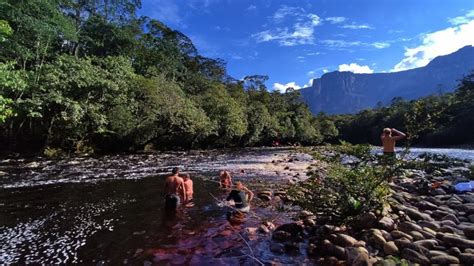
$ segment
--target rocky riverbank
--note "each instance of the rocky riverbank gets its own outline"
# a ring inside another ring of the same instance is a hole
[[[281,225],[272,231],[271,252],[290,255],[305,254],[318,264],[335,265],[394,265],[402,263],[415,263],[423,265],[434,264],[446,265],[451,264],[474,265],[474,192],[458,193],[453,185],[471,178],[470,166],[472,162],[452,159],[442,156],[429,156],[425,155],[407,164],[413,167],[403,169],[402,173],[395,178],[394,183],[390,185],[391,194],[382,213],[367,212],[352,224],[336,226],[328,223],[326,218],[304,210],[297,215],[294,223]],[[315,169],[316,173],[325,169]]]

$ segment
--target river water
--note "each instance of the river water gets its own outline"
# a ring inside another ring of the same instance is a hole
[[[449,157],[464,160],[474,161],[474,150],[470,149],[443,148],[419,148],[414,147],[410,148],[410,157],[417,157],[422,154],[424,153],[445,155]],[[374,147],[374,151],[377,153],[381,153],[382,149],[382,147]],[[396,148],[396,152],[400,152],[404,149],[400,148]]]
[[[80,157],[58,160],[41,158],[19,159],[5,159],[0,161],[0,249],[0,263],[35,263],[48,264],[71,263],[101,263],[120,264],[124,263],[191,264],[231,264],[253,263],[252,255],[266,262],[289,262],[295,259],[304,262],[304,256],[293,258],[275,255],[269,252],[267,236],[254,233],[254,229],[265,220],[270,220],[277,225],[291,221],[289,213],[279,213],[263,205],[268,204],[255,199],[251,213],[243,224],[232,226],[226,219],[226,214],[230,209],[220,208],[216,201],[225,198],[225,194],[217,188],[217,174],[220,169],[229,169],[236,180],[243,180],[254,192],[267,187],[271,189],[277,184],[305,177],[304,171],[313,161],[309,155],[296,154],[290,149],[277,149],[269,148],[222,151],[201,151],[149,154],[120,155],[97,157]],[[194,182],[195,206],[173,214],[163,212],[164,180],[171,168],[178,165],[191,175]]]

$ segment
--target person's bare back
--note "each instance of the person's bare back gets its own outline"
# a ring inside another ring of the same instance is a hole
[[[185,202],[187,199],[186,194],[186,190],[184,186],[184,181],[179,175],[179,169],[175,167],[172,171],[172,175],[167,177],[165,181],[165,207],[168,209],[176,209],[180,204],[180,196]]]
[[[383,152],[386,153],[394,153],[395,151],[395,145],[397,140],[400,140],[406,137],[406,134],[394,128],[385,128],[381,136],[381,140],[383,145]]]
[[[186,203],[188,203],[192,201],[193,199],[193,182],[190,178],[190,176],[189,174],[185,174],[183,177],[184,181],[183,184],[186,191],[186,197],[187,195]]]

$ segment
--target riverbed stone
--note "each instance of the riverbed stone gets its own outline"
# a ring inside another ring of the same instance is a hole
[[[444,265],[455,264],[459,264],[460,262],[458,258],[453,256],[447,255],[440,255],[431,258],[430,261],[433,264],[439,264]]]
[[[439,207],[438,206],[428,201],[424,200],[423,200],[419,202],[415,205],[421,210],[435,210]]]
[[[291,236],[292,235],[288,232],[284,231],[275,231],[272,235],[272,239],[276,241],[284,242],[289,240]]]
[[[397,255],[399,252],[399,250],[395,243],[396,242],[390,241],[388,242],[387,242],[383,245],[383,249],[385,253],[385,254],[390,255]]]
[[[454,246],[462,248],[474,248],[474,241],[466,239],[461,238],[459,235],[451,234],[440,234],[440,238],[444,241],[443,242],[450,246]]]
[[[464,228],[463,232],[465,236],[469,239],[473,240],[474,238],[474,226],[470,226],[472,227],[468,227]]]
[[[419,221],[418,224],[419,225],[422,227],[426,227],[430,229],[435,231],[440,228],[440,226],[438,222],[434,221]]]
[[[302,234],[304,229],[302,225],[295,223],[287,223],[289,224],[284,224],[276,228],[275,231],[282,231],[287,232],[294,236]]]
[[[465,265],[474,265],[474,254],[470,253],[461,253],[459,256],[460,262]]]
[[[468,214],[468,218],[471,223],[474,223],[474,214],[470,214],[469,216]]]
[[[410,208],[406,207],[404,211],[410,218],[416,221],[423,220],[428,220],[428,221],[432,220],[431,216],[427,214],[425,214],[414,208]]]
[[[285,251],[285,246],[283,244],[279,243],[271,243],[270,246],[270,250],[275,253],[279,254],[283,254]]]
[[[340,234],[336,234],[336,238],[334,239],[334,243],[343,247],[350,247],[354,246],[357,242],[357,239],[345,234],[339,233]]]
[[[425,256],[418,252],[414,250],[409,248],[406,248],[402,250],[401,256],[406,259],[412,262],[421,264],[422,265],[428,265],[430,262],[430,260]]]
[[[455,216],[457,215],[451,214],[449,214],[445,216],[440,220],[442,220],[441,224],[443,224],[443,222],[448,221],[452,221],[454,223],[454,227],[455,225],[460,223],[459,219]]]
[[[362,247],[348,247],[350,248],[346,248],[346,254],[347,260],[346,258],[347,265],[372,265],[371,261],[370,261],[367,249],[366,249]]]
[[[401,231],[409,234],[412,231],[420,231],[423,229],[420,226],[412,222],[404,221],[406,222],[403,222],[398,225],[398,229]]]
[[[422,235],[423,234],[417,231],[411,231],[410,234],[413,238],[415,241],[420,240],[422,240],[426,238]]]
[[[447,252],[449,255],[456,256],[456,257],[460,255],[461,254],[461,250],[457,247],[452,247],[448,249]]]
[[[420,240],[413,242],[414,245],[421,246],[428,249],[432,249],[436,246],[438,245],[438,241],[433,239],[427,239],[425,240]]]
[[[393,219],[385,216],[386,217],[384,217],[378,221],[379,225],[381,228],[386,230],[390,232],[391,231],[395,229],[395,223]]]
[[[394,240],[394,242],[399,249],[400,250],[404,250],[402,249],[408,248],[412,246],[412,241],[407,239],[408,238],[402,238]]]
[[[407,238],[408,240],[412,240],[413,238],[412,236],[404,232],[396,230],[394,230],[390,232],[391,236],[395,239],[403,238]]]

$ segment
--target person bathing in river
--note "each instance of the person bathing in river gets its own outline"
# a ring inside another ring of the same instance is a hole
[[[184,202],[184,203],[186,207],[190,207],[194,206],[193,201],[193,182],[191,179],[189,174],[187,173],[183,175],[184,186],[187,199]]]
[[[224,171],[220,171],[220,177],[219,185],[220,183],[220,188],[229,189],[231,188],[233,184],[232,182],[232,178],[229,172],[225,170]]]
[[[228,201],[233,200],[235,205],[234,206],[238,211],[243,212],[245,213],[250,211],[250,207],[249,202],[251,202],[255,194],[242,184],[242,182],[238,181],[235,184],[235,188],[231,191],[226,199]]]
[[[186,188],[185,188],[183,179],[179,175],[179,168],[172,168],[172,175],[167,177],[165,181],[165,194],[166,192],[165,201],[165,208],[168,210],[175,210],[179,207],[180,203],[180,196],[186,203],[187,199]]]

